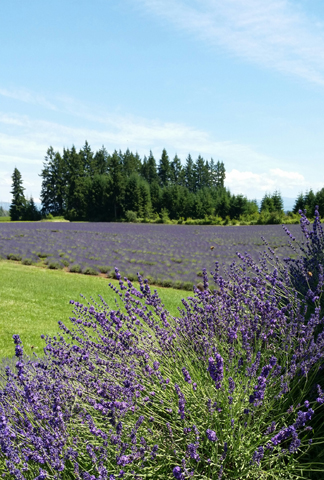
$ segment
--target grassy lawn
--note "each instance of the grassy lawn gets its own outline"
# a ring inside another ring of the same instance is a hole
[[[24,347],[24,351],[27,355],[31,355],[33,351],[42,356],[45,343],[40,337],[43,333],[52,336],[60,332],[57,323],[60,319],[69,326],[69,318],[72,314],[72,307],[69,303],[70,299],[81,301],[80,294],[85,295],[88,300],[92,297],[96,300],[100,294],[111,307],[115,309],[115,300],[116,296],[108,284],[110,282],[118,284],[116,280],[99,277],[90,276],[40,268],[36,266],[27,266],[11,261],[0,261],[0,359],[14,356],[14,346],[12,338],[12,334],[20,334]],[[156,289],[166,307],[173,315],[177,315],[177,307],[182,305],[181,299],[188,296],[191,292],[157,287],[153,287],[152,290]]]

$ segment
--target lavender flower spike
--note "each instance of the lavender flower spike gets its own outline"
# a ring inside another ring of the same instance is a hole
[[[216,361],[212,358],[214,357],[209,357],[209,363],[208,370],[211,377],[214,380],[216,389],[218,389],[221,387],[221,383],[223,379],[223,359],[220,354],[216,354]]]

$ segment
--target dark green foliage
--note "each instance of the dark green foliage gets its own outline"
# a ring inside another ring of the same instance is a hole
[[[17,254],[9,254],[8,256],[7,254],[7,259],[12,260],[19,261],[23,260],[22,259],[21,255]]]
[[[44,162],[43,169],[41,174],[42,180],[41,194],[40,195],[42,203],[42,213],[45,215],[49,214],[56,215],[63,215],[64,213],[66,197],[66,184],[64,162],[59,152],[54,152],[53,147],[49,147]]]
[[[283,213],[283,201],[281,195],[279,191],[275,191],[272,195],[266,193],[263,198],[261,202],[260,212],[276,212]]]
[[[62,267],[62,265],[58,262],[57,262],[53,261],[55,262],[51,262],[48,264],[48,268],[51,269],[55,270],[57,269],[61,269]]]
[[[197,222],[201,224],[240,222],[276,223],[283,212],[283,203],[279,191],[271,195],[266,194],[262,202],[261,211],[267,213],[259,220],[257,202],[249,200],[244,195],[233,195],[224,185],[226,173],[224,163],[220,161],[207,161],[200,155],[194,161],[189,153],[184,166],[176,154],[171,162],[164,148],[158,166],[152,152],[141,160],[140,156],[127,149],[125,153],[115,150],[112,155],[108,154],[104,147],[94,154],[86,141],[84,146],[78,153],[73,145],[71,149],[64,149],[62,156],[50,147],[45,158],[44,168],[41,175],[43,179],[41,194],[44,214],[62,214],[71,221],[115,221],[126,220],[131,222],[140,221],[155,221],[166,223],[171,221],[186,222]],[[324,190],[321,201],[316,202],[324,208]],[[307,194],[308,204],[312,204],[311,194]]]
[[[324,217],[324,187],[316,193],[314,193],[312,189],[308,191],[304,194],[300,193],[297,198],[293,209],[293,213],[298,213],[299,210],[306,210],[308,215],[312,215],[315,210],[315,207],[318,206],[318,210],[321,217]]]
[[[171,170],[169,158],[167,153],[165,149],[163,149],[161,157],[158,168],[158,172],[159,182],[162,187],[167,186],[169,183],[171,174]]]
[[[82,273],[86,275],[98,275],[98,271],[91,267],[86,267],[83,271]]]
[[[12,222],[13,221],[21,220],[26,206],[26,200],[24,196],[24,190],[21,174],[17,168],[15,168],[12,177],[12,188],[11,193],[13,197],[12,200],[9,211]]]
[[[25,208],[21,217],[21,220],[28,221],[39,221],[41,218],[41,213],[37,208],[34,202],[33,197],[30,197],[29,201],[28,198],[25,203]]]
[[[81,273],[82,271],[81,267],[79,266],[81,265],[73,264],[75,265],[71,265],[69,268],[69,271],[73,273]]]
[[[32,259],[28,258],[23,259],[21,262],[23,265],[32,265],[33,261],[32,263]]]

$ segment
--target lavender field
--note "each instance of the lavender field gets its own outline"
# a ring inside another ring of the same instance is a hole
[[[251,226],[200,226],[111,223],[36,223],[5,223],[0,225],[0,257],[23,262],[27,264],[43,262],[48,268],[64,268],[73,272],[93,274],[101,272],[112,276],[116,266],[125,275],[132,279],[136,278],[136,273],[139,272],[149,279],[150,283],[181,288],[192,288],[192,284],[197,284],[204,268],[209,272],[214,269],[215,261],[227,266],[237,259],[236,252],[251,254],[255,260],[265,248],[261,236],[265,237],[280,259],[294,254],[288,244],[288,238],[281,225]],[[299,225],[290,225],[289,229],[296,239],[300,238],[301,234]]]

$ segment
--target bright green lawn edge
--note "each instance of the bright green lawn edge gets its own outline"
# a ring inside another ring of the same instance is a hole
[[[115,294],[108,284],[112,283],[118,286],[118,281],[98,276],[89,276],[71,273],[59,270],[51,270],[40,268],[36,266],[27,266],[16,262],[1,260],[0,265],[0,359],[14,356],[14,346],[12,338],[12,334],[20,334],[24,347],[24,352],[28,355],[36,354],[43,355],[43,349],[46,343],[40,338],[43,333],[52,336],[60,332],[58,321],[63,321],[67,326],[71,325],[69,318],[72,314],[72,305],[68,302],[72,299],[84,303],[80,296],[81,293],[90,301],[91,295],[95,300],[99,300],[98,294],[102,296],[111,308],[115,308]],[[178,307],[182,307],[181,298],[187,298],[191,292],[152,286],[152,290],[157,290],[165,306],[173,316],[178,314]]]

